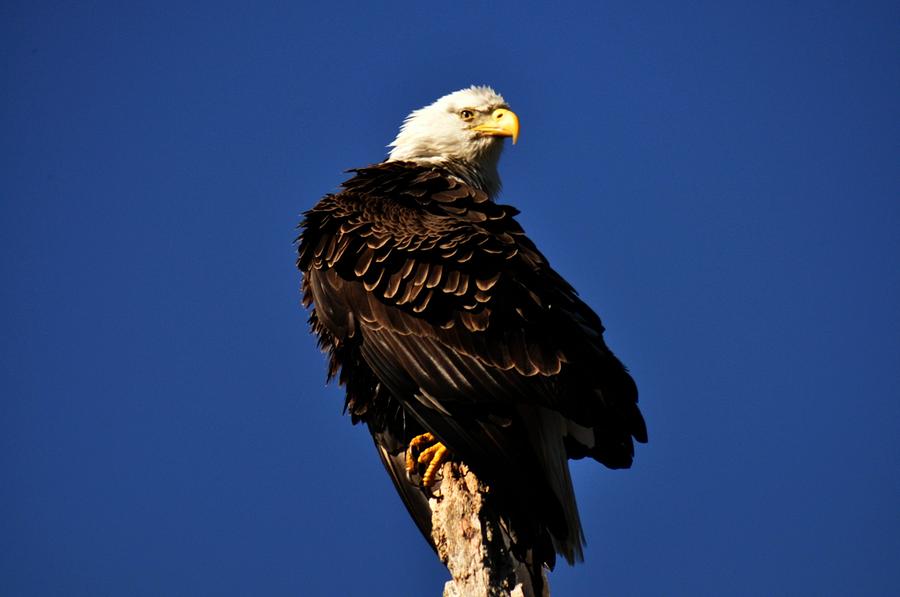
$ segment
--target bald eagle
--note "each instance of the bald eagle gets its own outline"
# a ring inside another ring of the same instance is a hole
[[[515,220],[517,209],[494,202],[501,186],[497,168],[505,137],[516,141],[520,122],[501,96],[488,87],[475,86],[449,94],[407,116],[384,162],[355,170],[337,193],[325,195],[306,215],[300,227],[297,264],[302,273],[303,304],[310,309],[310,326],[330,358],[328,373],[346,388],[345,408],[354,422],[365,422],[401,497],[427,540],[432,542],[428,495],[438,467],[445,458],[459,458],[490,486],[520,559],[553,568],[557,552],[571,563],[581,559],[584,541],[567,460],[590,457],[611,468],[631,467],[635,441],[647,442],[647,429],[637,405],[637,388],[629,373],[604,342],[602,321],[550,265]]]

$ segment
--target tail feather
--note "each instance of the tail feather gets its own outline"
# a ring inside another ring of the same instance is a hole
[[[561,534],[557,528],[551,534],[555,549],[571,564],[583,560],[583,547],[585,540],[577,507],[574,490],[568,464],[568,457],[565,441],[568,426],[567,419],[557,412],[543,407],[520,405],[519,412],[532,440],[538,462],[542,469],[545,478],[562,511],[565,527]]]
[[[387,429],[376,431],[370,424],[370,430],[380,458],[405,506],[421,533],[432,549],[436,550],[432,536],[432,512],[427,495],[421,487],[411,482],[407,476],[405,460],[405,445]]]

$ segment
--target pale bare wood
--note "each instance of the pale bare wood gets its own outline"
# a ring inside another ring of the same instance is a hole
[[[441,479],[430,504],[432,511],[432,534],[439,556],[454,578],[445,584],[443,597],[535,597],[525,563],[519,561],[509,548],[509,539],[502,529],[498,513],[490,507],[490,491],[465,464],[449,461],[441,467]],[[544,589],[540,597],[549,597],[549,587],[546,581],[546,575],[542,572],[544,579]]]

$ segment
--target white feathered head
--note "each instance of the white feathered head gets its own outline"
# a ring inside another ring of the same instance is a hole
[[[481,187],[492,196],[499,190],[500,184],[497,166],[505,137],[512,137],[515,144],[519,129],[518,117],[511,111],[503,98],[488,86],[473,86],[442,97],[430,105],[414,111],[406,118],[396,138],[390,145],[391,149],[388,161],[408,161],[426,165],[448,166],[472,184]]]

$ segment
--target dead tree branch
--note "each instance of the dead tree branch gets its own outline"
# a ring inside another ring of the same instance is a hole
[[[490,490],[463,463],[449,462],[442,466],[442,477],[437,495],[430,500],[432,512],[433,538],[440,558],[448,568],[453,578],[444,587],[444,597],[548,597],[549,591],[545,573],[543,595],[537,596],[533,594],[531,579],[525,564],[519,561],[511,551],[507,534],[503,531],[498,513],[491,507]]]

